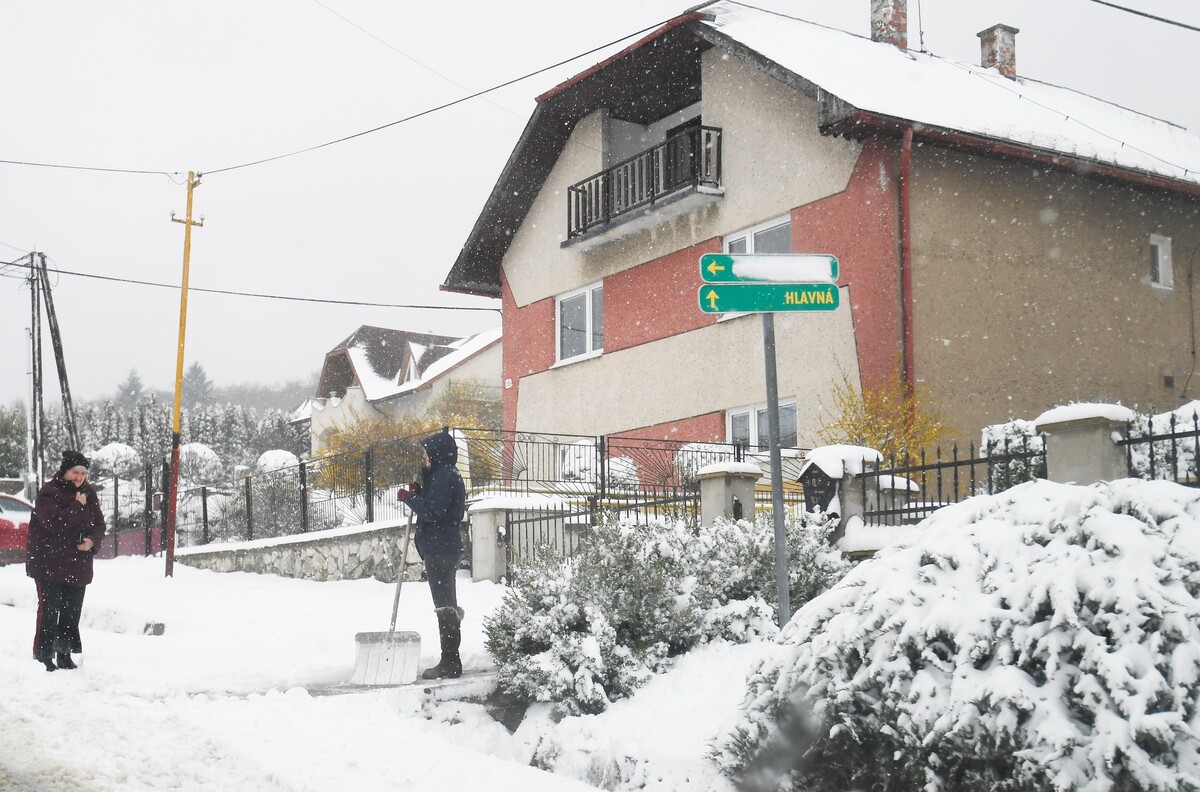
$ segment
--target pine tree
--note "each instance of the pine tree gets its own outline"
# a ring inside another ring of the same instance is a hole
[[[195,406],[209,403],[213,396],[213,384],[207,375],[202,365],[198,362],[194,362],[186,371],[183,376],[182,403],[189,408]]]
[[[121,407],[127,410],[134,409],[141,400],[144,392],[144,386],[136,370],[131,369],[126,378],[118,387],[115,402]]]
[[[0,407],[0,476],[9,477],[18,477],[25,466],[26,458],[26,422],[24,412],[18,404],[10,408]]]

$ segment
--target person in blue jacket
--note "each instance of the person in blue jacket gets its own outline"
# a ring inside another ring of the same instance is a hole
[[[461,621],[465,612],[457,604],[455,579],[463,547],[460,526],[466,510],[466,495],[464,482],[456,467],[458,454],[457,444],[448,432],[443,431],[421,440],[424,452],[421,482],[414,481],[398,491],[397,498],[410,508],[416,516],[415,544],[424,564],[438,622],[441,653],[439,664],[422,672],[422,679],[457,678],[463,673],[459,650],[461,642]]]

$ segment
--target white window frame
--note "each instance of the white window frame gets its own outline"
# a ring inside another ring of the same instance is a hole
[[[764,452],[768,449],[758,447],[758,438],[760,433],[758,423],[758,416],[760,412],[766,413],[767,407],[766,403],[761,403],[726,410],[726,434],[727,442],[731,444],[735,442],[732,433],[733,420],[736,415],[749,414],[749,443],[748,448],[751,453]],[[799,443],[798,404],[795,399],[780,400],[779,407],[781,411],[788,407],[792,408],[797,418],[797,430],[795,442]],[[794,447],[794,445],[785,444],[781,437],[781,447]],[[766,433],[767,427],[763,427],[762,432]]]
[[[729,255],[731,246],[735,243],[741,241],[746,241],[746,250],[742,253],[749,254],[757,252],[754,248],[754,238],[757,233],[787,224],[789,228],[789,250],[790,246],[790,229],[791,217],[790,213],[763,222],[739,231],[733,234],[726,235],[723,240],[723,252]],[[740,312],[728,312],[720,315],[717,320],[721,321],[755,314]]]
[[[599,281],[578,289],[558,295],[555,300],[555,337],[554,335],[556,365],[568,364],[600,356],[603,352],[603,346],[593,349],[594,327],[593,307],[594,303],[593,293],[597,290],[601,291],[600,299],[603,304],[603,281]],[[585,296],[586,322],[585,332],[587,348],[585,352],[565,358],[562,357],[562,303],[581,295]]]
[[[1171,251],[1171,237],[1151,233],[1150,240],[1151,256],[1157,251],[1157,274],[1152,265],[1150,273],[1150,282],[1153,287],[1169,290],[1174,289],[1172,256]]]

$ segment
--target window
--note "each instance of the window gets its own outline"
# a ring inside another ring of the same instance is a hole
[[[1173,289],[1173,270],[1171,252],[1171,238],[1154,234],[1150,234],[1150,284],[1167,289]]]
[[[769,427],[766,406],[755,406],[728,411],[728,435],[730,443],[759,451],[767,451],[769,447]],[[796,404],[791,402],[779,404],[780,446],[784,448],[793,448],[797,446],[797,425]]]
[[[603,351],[603,284],[596,284],[560,297],[557,302],[557,322],[558,360],[562,361],[583,356],[598,354]]]
[[[725,237],[725,252],[732,254],[787,254],[792,253],[790,219],[786,215]]]

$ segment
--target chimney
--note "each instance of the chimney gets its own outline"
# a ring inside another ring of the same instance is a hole
[[[871,40],[893,45],[902,51],[907,51],[907,9],[906,0],[871,0]]]
[[[1020,30],[1003,24],[997,24],[977,34],[981,41],[981,66],[985,68],[995,68],[1004,76],[1010,79],[1016,79],[1015,36]]]

